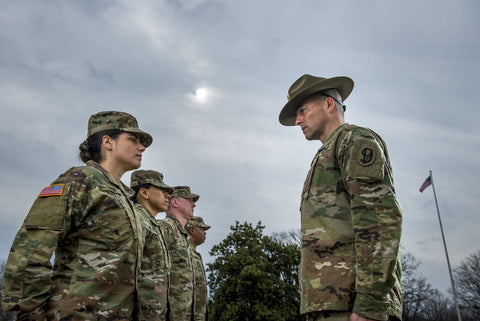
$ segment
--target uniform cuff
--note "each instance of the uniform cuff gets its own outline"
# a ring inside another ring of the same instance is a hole
[[[376,320],[382,320],[380,321],[388,320],[388,312],[390,303],[384,301],[376,295],[357,293],[353,309],[353,312],[359,315],[359,316]]]

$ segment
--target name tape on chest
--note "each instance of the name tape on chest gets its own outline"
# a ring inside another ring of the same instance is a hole
[[[43,189],[42,190],[38,196],[38,197],[57,196],[61,196],[63,192],[64,188],[64,184],[54,184],[56,185],[51,185],[46,187]]]

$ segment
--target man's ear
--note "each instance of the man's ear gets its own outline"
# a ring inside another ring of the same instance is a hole
[[[178,200],[175,198],[170,198],[170,205],[176,208],[177,206],[178,208]]]
[[[336,110],[336,107],[335,102],[331,97],[327,97],[325,101],[326,101],[327,105],[327,112],[330,113]]]

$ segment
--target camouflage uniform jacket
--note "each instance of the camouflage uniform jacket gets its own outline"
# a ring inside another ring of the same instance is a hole
[[[164,234],[168,252],[170,256],[171,265],[170,276],[170,283],[168,296],[170,312],[169,311],[170,320],[179,321],[192,320],[193,290],[194,292],[194,278],[191,254],[189,247],[188,234],[185,229],[173,215],[169,214],[159,222],[164,229]]]
[[[139,266],[138,257],[143,246],[137,234],[140,224],[129,199],[133,194],[130,189],[95,162],[89,161],[86,166],[76,167],[70,169],[53,182],[52,186],[42,190],[42,194],[51,196],[38,197],[33,204],[22,226],[14,240],[4,273],[2,306],[5,310],[18,311],[18,320],[128,320],[132,318],[136,305],[137,270]],[[50,262],[53,252],[55,256],[53,269]]]
[[[190,248],[192,255],[192,260],[194,272],[195,286],[194,293],[193,308],[194,318],[192,318],[196,321],[205,321],[207,318],[207,292],[208,294],[206,275],[202,258],[201,254],[190,244]]]
[[[301,292],[301,313],[305,313],[324,310],[353,311],[361,316],[379,320],[387,320],[390,315],[401,320],[401,269],[399,257],[399,246],[401,234],[402,214],[394,190],[391,165],[385,143],[378,135],[369,129],[347,124],[336,128],[320,149],[314,158],[303,188],[301,206],[301,221],[302,243],[299,277]]]
[[[143,206],[135,203],[134,207],[141,223],[142,227],[142,238],[144,247],[139,276],[138,277],[138,288],[140,307],[140,315],[139,319],[147,321],[154,320],[166,320],[167,306],[168,283],[170,263],[161,227],[151,213]]]

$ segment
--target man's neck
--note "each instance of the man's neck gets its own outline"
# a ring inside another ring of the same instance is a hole
[[[184,227],[188,220],[184,216],[179,213],[172,211],[166,213],[172,215],[173,215],[180,223],[182,227]]]
[[[189,238],[189,242],[194,249],[196,249],[197,245],[190,239]]]
[[[335,130],[339,127],[345,123],[343,119],[335,119],[335,120],[329,123],[328,127],[324,132],[324,133],[321,138],[320,136],[320,142],[321,140],[322,144],[326,142],[326,141]]]

